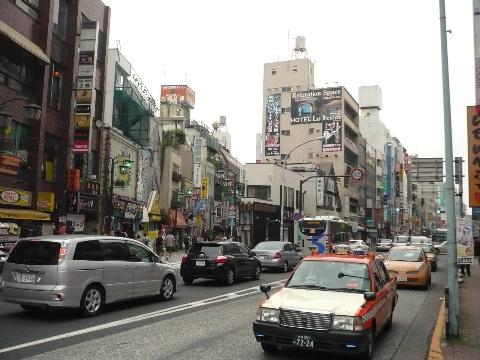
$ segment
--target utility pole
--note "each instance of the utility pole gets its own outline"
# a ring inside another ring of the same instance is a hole
[[[448,277],[448,317],[447,336],[459,337],[459,309],[457,263],[456,230],[456,219],[455,214],[453,161],[452,136],[450,99],[448,57],[446,20],[445,7],[445,0],[439,0],[440,20],[441,49],[442,65],[443,93],[444,123],[445,153],[446,181],[445,186],[445,198],[447,218]]]

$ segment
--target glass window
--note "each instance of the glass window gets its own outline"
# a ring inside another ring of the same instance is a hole
[[[26,126],[9,118],[1,117],[0,120],[0,152],[5,153],[16,156],[21,159],[23,163],[28,163],[29,133],[29,128]]]
[[[267,200],[272,197],[271,196],[271,188],[270,186],[256,185],[249,185],[247,188],[247,196],[249,197]]]
[[[85,241],[77,243],[74,255],[72,260],[103,261],[103,255],[102,250],[100,246],[100,242],[97,240],[88,240],[90,241]]]
[[[221,246],[217,244],[195,244],[192,248],[189,253],[195,256],[211,258],[215,258],[220,255],[222,255],[222,246]]]
[[[36,241],[19,241],[13,249],[10,254],[7,261],[10,263],[35,265],[57,265],[58,263],[60,246],[60,242]]]
[[[264,241],[259,243],[255,246],[254,250],[269,250],[273,251],[280,250],[281,246],[281,242],[277,241]]]
[[[69,2],[66,0],[54,0],[53,19],[53,33],[63,40],[66,40],[67,32],[68,14]]]
[[[249,252],[249,250],[245,245],[241,244],[234,244],[235,247],[239,247],[238,248],[240,252],[240,254],[248,256]]]
[[[49,95],[48,98],[48,106],[57,110],[60,111],[62,110],[62,88],[64,71],[58,64],[52,63],[50,67]]]
[[[383,288],[383,282],[379,271],[375,265],[372,268],[373,272],[376,290],[377,291]]]
[[[130,243],[132,242],[127,242],[128,247],[130,251],[132,261],[137,262],[155,262],[157,257],[146,249],[136,244]]]
[[[44,149],[44,157],[43,176],[43,180],[47,182],[56,182],[57,165],[59,149],[59,139],[56,138],[48,134],[45,134]]]
[[[392,248],[389,253],[387,257],[387,260],[392,261],[399,261],[416,262],[420,262],[424,260],[423,254],[422,250],[416,249],[410,249]]]
[[[104,256],[104,260],[109,261],[130,261],[130,253],[124,241],[102,241],[101,244]]]
[[[389,276],[384,272],[382,267],[383,263],[380,261],[375,261],[375,266],[379,277],[381,282],[382,287],[388,282]]]

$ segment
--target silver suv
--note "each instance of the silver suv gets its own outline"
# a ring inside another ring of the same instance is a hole
[[[105,304],[138,297],[157,296],[164,300],[170,300],[176,291],[177,275],[170,265],[162,262],[151,250],[138,241],[122,238],[105,236],[59,235],[20,239],[12,250],[3,266],[0,288],[1,299],[6,302],[20,304],[26,311],[35,311],[45,307],[79,308],[83,316],[93,316],[99,314]]]

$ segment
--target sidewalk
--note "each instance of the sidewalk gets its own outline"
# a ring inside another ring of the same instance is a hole
[[[471,266],[471,277],[465,276],[463,283],[459,283],[459,297],[460,315],[459,320],[460,330],[460,334],[458,338],[446,340],[445,332],[445,314],[441,311],[438,318],[437,325],[432,340],[429,359],[460,360],[480,360],[480,273],[479,258],[476,258]],[[444,331],[438,331],[442,326]]]

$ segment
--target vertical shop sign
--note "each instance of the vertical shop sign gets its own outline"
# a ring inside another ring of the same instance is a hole
[[[274,156],[280,154],[280,125],[281,103],[281,98],[280,94],[268,95],[266,101],[266,117],[265,140],[265,156]]]

